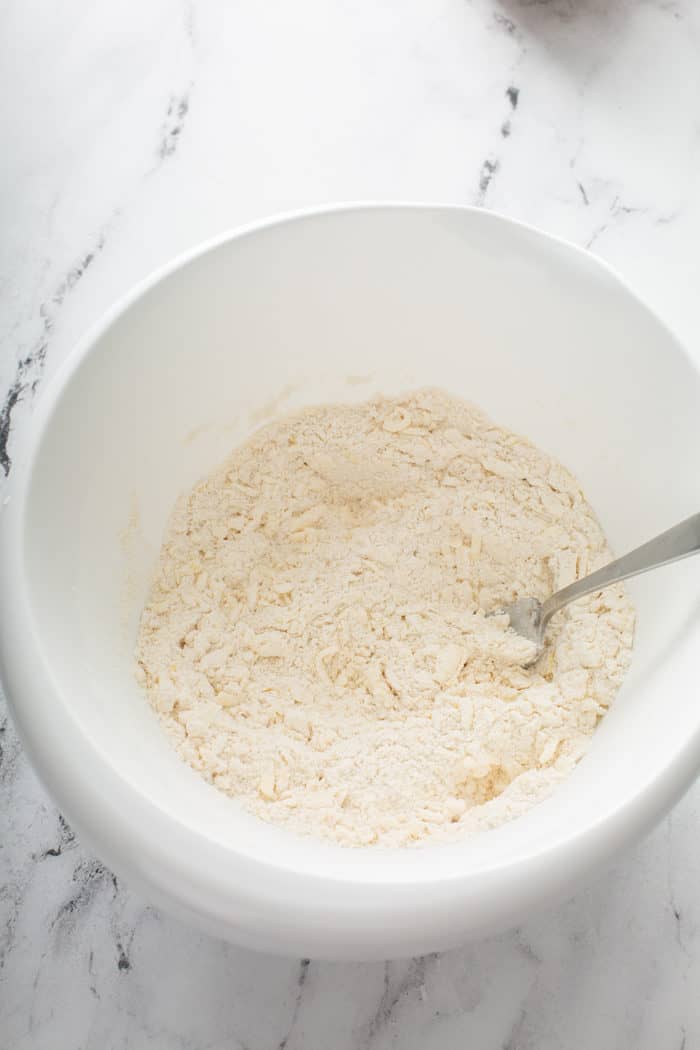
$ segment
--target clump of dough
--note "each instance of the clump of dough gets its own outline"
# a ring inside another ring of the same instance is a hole
[[[492,611],[526,594],[541,598],[609,560],[610,552],[598,523],[576,480],[548,455],[452,396],[428,388],[400,398],[311,408],[264,427],[234,452],[226,463],[176,504],[140,627],[137,661],[147,695],[180,756],[209,781],[265,820],[348,846],[395,846],[450,839],[510,820],[547,795],[578,761],[620,686],[630,659],[635,615],[621,585],[575,603],[554,619],[546,652],[532,669],[522,669],[531,649]]]

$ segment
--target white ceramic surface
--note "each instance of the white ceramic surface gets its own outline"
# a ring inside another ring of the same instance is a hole
[[[2,518],[2,661],[5,686],[27,750],[63,809],[114,869],[136,881],[151,898],[210,931],[271,952],[332,957],[386,957],[435,950],[519,920],[534,906],[568,889],[651,825],[686,788],[700,765],[700,726],[687,683],[699,629],[699,567],[689,562],[635,581],[631,589],[639,611],[638,643],[628,683],[573,777],[551,800],[505,828],[457,845],[410,851],[346,851],[293,837],[250,818],[175,759],[132,678],[132,654],[136,622],[167,515],[177,494],[220,461],[234,442],[274,412],[322,400],[360,398],[432,382],[475,401],[500,421],[529,435],[578,474],[616,548],[621,551],[695,510],[700,443],[700,379],[670,334],[613,274],[587,254],[504,219],[469,209],[430,207],[361,207],[301,215],[215,241],[145,282],[81,343],[43,394],[29,439],[17,450],[9,503]]]

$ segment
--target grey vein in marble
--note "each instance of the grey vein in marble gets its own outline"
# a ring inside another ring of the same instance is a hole
[[[501,160],[496,154],[492,153],[482,163],[479,175],[478,188],[474,203],[478,206],[485,207],[490,188],[501,167]],[[508,102],[511,115],[502,121],[500,128],[501,138],[507,139],[511,136],[513,128],[513,116],[518,107],[520,95],[520,89],[511,83],[507,88],[504,94]]]
[[[311,961],[308,959],[301,959],[299,966],[299,970],[297,980],[297,988],[291,1020],[287,1032],[281,1039],[278,1045],[278,1050],[285,1050],[296,1025],[302,1003],[302,999]]]
[[[13,414],[24,397],[34,394],[42,377],[51,333],[57,314],[65,299],[74,289],[105,246],[105,233],[101,232],[93,245],[67,272],[59,282],[51,296],[39,305],[42,331],[40,336],[28,352],[21,357],[17,364],[14,378],[5,396],[0,409],[0,465],[6,477],[10,474],[12,462],[9,449]]]
[[[158,154],[161,159],[165,159],[173,155],[177,149],[178,139],[184,128],[190,102],[189,90],[177,97],[171,96],[161,134],[161,139],[158,149]]]
[[[379,1038],[394,1024],[398,1008],[405,1001],[416,997],[423,1002],[426,997],[426,974],[429,966],[440,958],[437,954],[417,957],[406,964],[403,974],[398,981],[392,979],[392,970],[399,964],[385,963],[383,993],[376,1010],[368,1023],[360,1044],[365,1050],[369,1050],[376,1045]]]

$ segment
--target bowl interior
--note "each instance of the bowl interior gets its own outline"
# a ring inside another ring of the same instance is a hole
[[[459,210],[382,208],[321,214],[277,224],[219,244],[156,282],[107,327],[62,383],[35,457],[26,502],[25,562],[36,632],[61,702],[106,764],[144,798],[197,835],[295,871],[352,872],[360,879],[426,878],[485,868],[543,849],[594,823],[641,789],[672,757],[699,721],[692,691],[668,692],[663,685],[680,635],[698,616],[700,563],[691,561],[648,575],[630,585],[639,615],[634,665],[617,703],[596,734],[589,754],[554,798],[507,827],[452,846],[412,851],[410,864],[396,852],[341,851],[265,826],[202,781],[173,754],[133,678],[133,651],[137,624],[166,521],[177,495],[218,464],[246,433],[277,413],[321,401],[355,399],[435,384],[478,404],[498,421],[530,437],[576,473],[616,550],[621,553],[696,510],[700,453],[700,387],[697,374],[667,332],[625,288],[595,261],[566,246],[489,215]]]

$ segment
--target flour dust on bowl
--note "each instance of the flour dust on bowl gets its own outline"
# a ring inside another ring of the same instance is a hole
[[[493,419],[535,443],[576,475],[615,553],[630,549],[696,510],[700,461],[700,377],[670,334],[616,277],[586,253],[501,218],[468,209],[424,206],[360,206],[306,213],[224,237],[170,266],[140,287],[85,339],[41,396],[28,433],[20,435],[8,502],[2,513],[2,673],[14,717],[35,766],[61,807],[107,863],[158,903],[204,929],[265,951],[326,957],[382,958],[437,950],[522,920],[533,908],[565,892],[651,826],[686,789],[700,766],[700,724],[692,686],[699,627],[700,567],[691,560],[636,580],[627,587],[638,615],[630,673],[581,762],[550,798],[510,823],[465,839],[413,849],[345,848],[263,822],[204,780],[176,756],[134,677],[135,639],[169,515],[177,498],[214,470],[252,431],[281,414],[328,403],[354,403],[433,386],[479,406]]]

